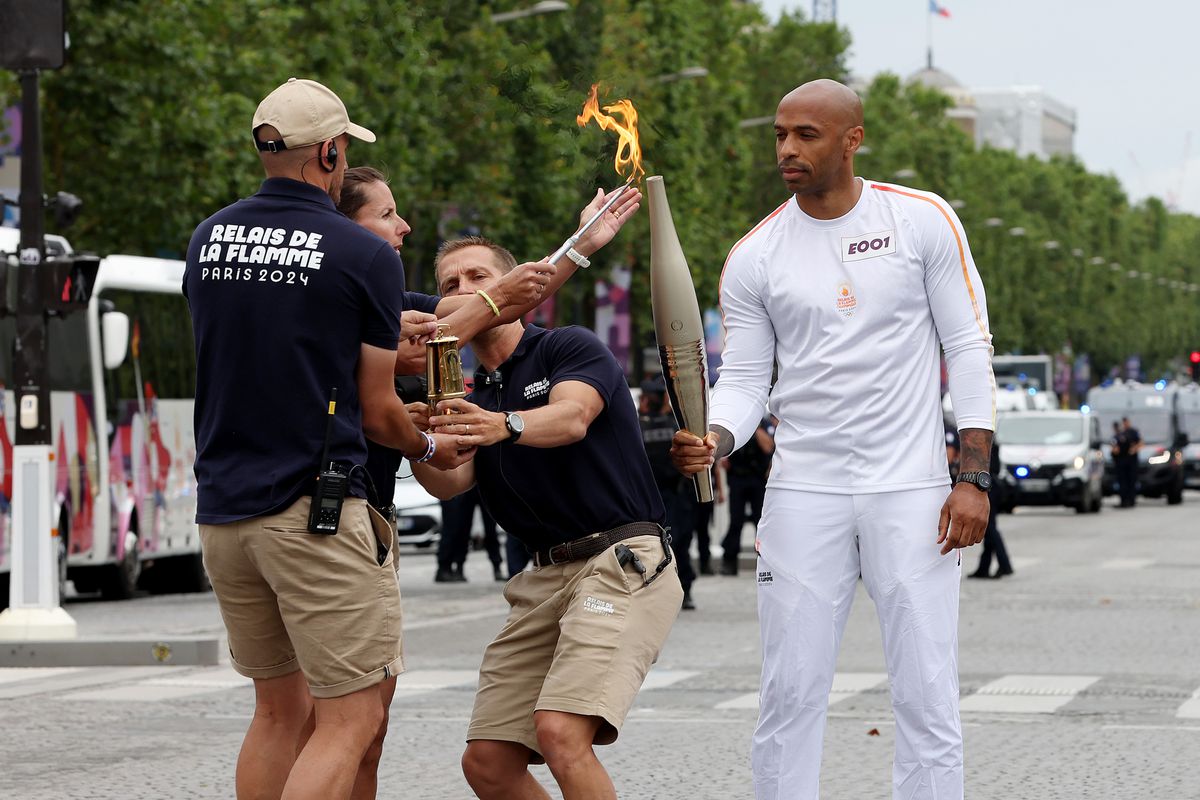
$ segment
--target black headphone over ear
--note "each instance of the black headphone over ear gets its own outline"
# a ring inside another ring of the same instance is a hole
[[[324,155],[319,157],[318,160],[323,170],[327,172],[332,172],[336,169],[338,153],[336,144],[333,140],[329,140],[329,146]]]

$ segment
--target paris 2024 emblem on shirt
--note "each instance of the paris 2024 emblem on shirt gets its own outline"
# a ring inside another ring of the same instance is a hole
[[[854,313],[858,303],[851,284],[848,282],[840,282],[836,288],[836,308],[839,314],[846,318],[850,318]]]

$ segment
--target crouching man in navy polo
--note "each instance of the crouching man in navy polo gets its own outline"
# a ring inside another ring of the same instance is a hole
[[[665,514],[642,444],[637,413],[618,361],[591,331],[576,326],[547,330],[517,321],[479,333],[472,345],[481,364],[470,399],[444,401],[429,422],[436,432],[456,436],[459,449],[478,448],[473,460],[445,473],[413,465],[419,481],[438,498],[451,497],[478,485],[487,510],[533,554],[534,569],[514,576],[504,588],[511,610],[504,627],[486,649],[462,763],[467,780],[479,798],[549,798],[528,769],[528,764],[546,762],[566,799],[617,797],[610,779],[594,753],[593,744],[612,744],[681,607],[683,593],[662,523]],[[476,236],[444,245],[434,265],[441,295],[469,294],[513,268],[517,262],[507,250]]]

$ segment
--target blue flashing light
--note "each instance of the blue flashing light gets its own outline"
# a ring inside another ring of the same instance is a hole
[[[1154,385],[1156,390],[1162,391],[1166,388],[1167,384],[1167,380],[1159,379]]]
[[[1034,396],[1038,393],[1036,387],[1030,387],[1027,391],[1030,396]]]
[[[1018,374],[1018,380],[1021,382],[1025,382],[1027,379],[1027,374],[1023,372]]]
[[[1080,406],[1080,411],[1085,414],[1090,413],[1091,409],[1089,405],[1086,403]]]
[[[1015,469],[1015,473],[1017,477],[1022,478],[1028,477],[1029,473],[1029,468],[1024,466],[1020,466]]]

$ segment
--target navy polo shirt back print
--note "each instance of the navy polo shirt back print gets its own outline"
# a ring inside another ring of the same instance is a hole
[[[547,330],[529,324],[511,358],[499,369],[503,379],[499,385],[477,377],[471,401],[489,411],[519,412],[547,405],[552,387],[563,381],[582,381],[595,389],[606,403],[580,442],[553,448],[538,448],[506,442],[480,448],[476,456],[476,477],[485,506],[501,526],[530,548],[541,549],[635,521],[663,522],[664,512],[642,443],[638,417],[621,368],[613,355],[591,330],[574,326]]]
[[[340,214],[324,190],[289,179],[269,178],[257,194],[217,212],[197,228],[189,245],[183,288],[191,310],[197,355],[195,420],[198,523],[223,524],[285,509],[310,490],[319,467],[331,389],[338,388],[329,458],[349,464],[365,464],[366,450],[356,378],[361,343],[395,351],[398,341],[404,290],[403,268],[397,252],[383,240]],[[364,498],[365,490],[357,470],[350,494]]]

